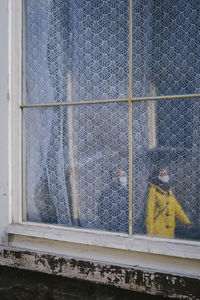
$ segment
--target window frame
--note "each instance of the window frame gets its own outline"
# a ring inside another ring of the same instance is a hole
[[[132,215],[132,204],[129,212],[129,235],[125,234],[85,229],[38,223],[23,222],[22,184],[23,172],[22,162],[23,158],[22,154],[23,150],[22,112],[23,106],[21,101],[23,96],[22,83],[24,74],[22,68],[22,51],[23,47],[22,43],[23,23],[23,0],[14,1],[8,0],[9,38],[9,63],[8,70],[9,74],[10,106],[9,112],[10,116],[9,141],[9,154],[10,164],[9,187],[10,191],[9,204],[9,213],[10,217],[6,228],[2,225],[8,237],[8,241],[12,246],[12,241],[15,236],[22,240],[25,237],[36,238],[38,245],[41,240],[48,244],[52,241],[56,241],[74,245],[80,244],[98,247],[99,251],[103,248],[117,249],[122,250],[125,256],[127,251],[177,257],[181,258],[200,259],[200,242],[187,240],[171,239],[138,235],[132,235],[131,231],[132,227],[131,221]],[[131,89],[130,88],[129,99],[124,100],[129,102],[129,122],[132,123],[132,104],[134,101],[164,99],[170,99],[196,97],[200,97],[200,95],[165,96],[157,97],[151,97],[133,98]],[[129,155],[129,160],[132,161],[132,146],[130,146]],[[129,178],[129,192],[132,188],[131,175]],[[132,72],[131,58],[129,57],[130,68],[129,72]],[[132,48],[132,42],[130,37],[129,47]],[[132,164],[130,164],[129,176],[132,170]],[[130,34],[132,30],[130,21],[129,26]],[[129,78],[129,87],[131,84],[131,75]],[[129,140],[131,145],[130,137],[132,133],[130,129]],[[128,200],[132,203],[132,196]]]

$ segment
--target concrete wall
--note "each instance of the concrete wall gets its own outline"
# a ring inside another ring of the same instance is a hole
[[[148,269],[140,269],[136,267],[133,267],[114,265],[75,258],[63,256],[54,255],[47,253],[36,252],[18,249],[1,247],[0,252],[0,265],[13,267],[16,273],[16,269],[31,270],[45,274],[52,275],[60,277],[61,276],[66,279],[78,279],[85,280],[85,286],[90,285],[89,282],[101,285],[104,284],[109,286],[131,291],[135,291],[148,294],[149,299],[151,299],[151,295],[163,296],[178,299],[200,299],[200,280],[193,278],[184,277],[180,275],[174,275],[162,272],[158,272]],[[35,282],[35,275],[33,275],[33,282],[30,276],[30,280],[29,284],[34,290]],[[74,285],[74,289],[73,293],[78,293],[81,297],[81,288],[78,292],[79,286]],[[46,283],[47,289],[51,289],[51,281]],[[103,289],[101,297],[93,299],[103,299],[104,292]],[[15,278],[18,280],[19,276]]]
[[[99,285],[81,280],[63,278],[58,276],[47,275],[34,272],[4,267],[0,267],[0,299],[3,300],[51,300],[118,300],[148,300],[165,299],[162,297],[149,295],[103,285]]]

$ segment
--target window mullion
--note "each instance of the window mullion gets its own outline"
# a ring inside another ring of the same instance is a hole
[[[132,0],[129,0],[129,235],[132,236]]]

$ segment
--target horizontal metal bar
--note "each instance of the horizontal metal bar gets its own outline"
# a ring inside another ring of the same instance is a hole
[[[38,104],[24,105],[20,105],[20,108],[25,108],[44,107],[48,107],[63,106],[74,105],[93,104],[113,103],[120,102],[126,102],[133,101],[131,102],[140,101],[150,101],[155,100],[155,101],[159,100],[176,99],[198,98],[200,98],[200,94],[189,94],[187,95],[174,95],[146,97],[137,97],[130,99],[124,99],[104,100],[93,101],[77,102],[70,102],[58,103]]]
[[[179,99],[196,98],[200,98],[200,94],[188,94],[183,95],[173,95],[159,96],[143,97],[138,97],[132,98],[132,101],[145,101],[160,100],[175,99]]]
[[[130,100],[128,99],[116,99],[112,100],[100,100],[96,101],[74,102],[55,103],[44,104],[40,104],[24,105],[20,105],[20,108],[24,108],[39,107],[47,107],[62,106],[75,105],[92,104],[97,104],[108,103],[123,102],[127,102]]]

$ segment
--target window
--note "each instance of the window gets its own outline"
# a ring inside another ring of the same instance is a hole
[[[199,24],[200,6],[199,1],[142,1],[111,1],[30,0],[24,2],[24,71],[25,75],[23,113],[24,148],[23,221],[38,222],[132,234],[147,234],[171,238],[175,237],[196,240],[200,240],[200,218],[199,195],[200,183],[199,144],[200,128],[199,99],[200,95],[199,42]]]

